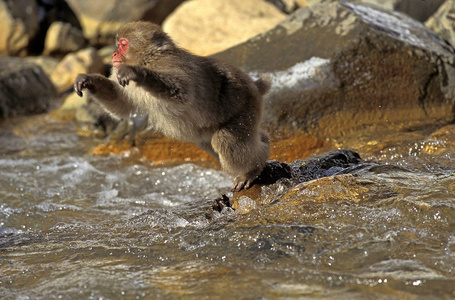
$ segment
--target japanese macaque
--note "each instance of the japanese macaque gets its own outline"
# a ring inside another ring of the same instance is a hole
[[[213,155],[219,160],[223,169],[235,177],[232,190],[248,189],[264,167],[269,154],[270,142],[267,133],[259,128],[263,111],[263,102],[262,97],[270,88],[269,80],[262,78],[254,81],[245,73],[239,69],[213,59],[194,55],[176,46],[169,36],[156,24],[145,22],[133,22],[124,25],[118,30],[116,48],[112,58],[114,68],[109,78],[96,74],[79,74],[74,85],[75,92],[80,96],[85,92],[113,116],[117,118],[125,118],[132,112],[138,111],[149,115],[149,122],[166,136],[199,144],[201,148]]]

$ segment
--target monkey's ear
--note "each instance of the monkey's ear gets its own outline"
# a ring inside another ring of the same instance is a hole
[[[175,46],[173,42],[169,36],[164,32],[160,31],[156,31],[153,35],[152,37],[152,41],[156,46],[158,51],[165,51],[173,49]]]

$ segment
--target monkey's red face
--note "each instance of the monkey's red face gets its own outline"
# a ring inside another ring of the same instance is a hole
[[[112,59],[113,66],[117,68],[122,64],[125,63],[127,51],[128,51],[129,43],[128,39],[124,38],[118,38],[116,44],[117,44],[117,48],[113,54]]]

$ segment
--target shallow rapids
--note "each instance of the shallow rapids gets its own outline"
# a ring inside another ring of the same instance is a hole
[[[415,171],[399,168],[375,168],[361,174],[338,175],[299,184],[289,193],[270,192],[265,203],[244,214],[227,209],[221,213],[212,210],[213,200],[229,190],[232,178],[221,172],[191,164],[168,167],[152,167],[146,162],[134,162],[124,156],[97,157],[87,153],[94,144],[90,139],[78,137],[75,124],[42,118],[31,126],[3,123],[0,129],[0,293],[4,299],[202,299],[298,298],[315,299],[380,299],[453,298],[455,278],[455,168],[445,165],[444,172]]]

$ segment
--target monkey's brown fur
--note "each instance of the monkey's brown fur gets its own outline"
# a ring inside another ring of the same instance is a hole
[[[157,25],[146,22],[133,22],[122,26],[118,32],[117,38],[120,44],[113,57],[114,65],[117,65],[109,79],[103,76],[94,74],[80,74],[75,81],[75,90],[81,97],[83,90],[99,102],[109,113],[118,118],[127,117],[130,112],[137,110],[147,114],[155,127],[167,136],[197,143],[204,149],[219,159],[223,169],[235,176],[233,190],[238,191],[244,188],[249,188],[262,170],[269,154],[270,142],[267,134],[259,128],[263,110],[262,96],[268,91],[270,85],[267,80],[261,79],[254,81],[246,74],[239,69],[210,58],[197,56],[177,47],[169,37]]]

